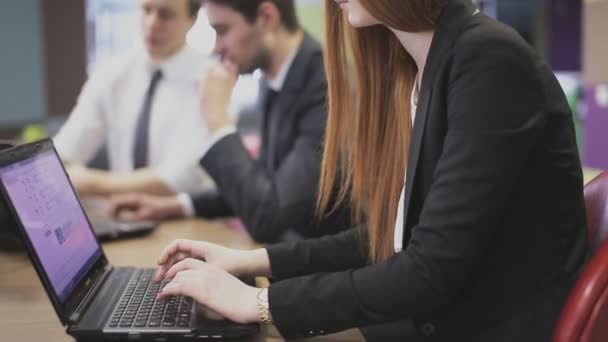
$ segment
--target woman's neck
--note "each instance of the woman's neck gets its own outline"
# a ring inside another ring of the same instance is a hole
[[[391,29],[406,50],[413,58],[418,68],[418,79],[422,81],[422,76],[434,34],[434,31],[430,31],[413,33],[397,30],[391,28]]]

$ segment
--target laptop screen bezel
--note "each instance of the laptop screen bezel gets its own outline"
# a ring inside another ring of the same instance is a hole
[[[13,241],[17,234],[17,229],[13,217],[8,208],[8,204],[5,204],[3,198],[0,198],[0,241],[0,246],[4,247],[9,246],[12,248],[19,248],[13,244],[19,244],[19,241]],[[15,147],[15,143],[11,141],[5,140],[0,140],[0,151],[9,149]]]
[[[59,299],[37,255],[34,251],[33,245],[29,238],[3,183],[0,180],[0,190],[3,197],[8,208],[15,220],[22,239],[25,245],[29,256],[51,302],[60,319],[61,323],[65,326],[70,323],[70,317],[78,307],[86,295],[96,282],[97,278],[102,276],[108,264],[108,260],[98,239],[93,232],[91,224],[70,181],[70,188],[74,193],[81,209],[82,209],[92,234],[95,236],[95,240],[99,247],[100,253],[89,270],[67,297],[63,303]],[[0,151],[0,169],[47,152],[52,151],[59,158],[51,139],[44,139],[36,142],[17,146],[6,150]],[[69,178],[62,163],[61,164],[64,175]]]

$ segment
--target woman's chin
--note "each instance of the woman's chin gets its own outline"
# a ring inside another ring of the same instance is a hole
[[[356,28],[362,28],[376,25],[379,23],[378,22],[371,20],[366,20],[366,18],[360,18],[356,16],[351,13],[349,13],[348,18],[350,25]]]

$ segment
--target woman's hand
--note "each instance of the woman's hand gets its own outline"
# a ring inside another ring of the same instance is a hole
[[[158,299],[167,299],[171,297],[180,295],[190,297],[223,317],[238,323],[260,322],[260,318],[257,300],[257,296],[260,289],[246,285],[238,279],[218,266],[200,261],[191,260],[180,263],[172,280],[158,293]]]
[[[270,266],[267,253],[265,249],[252,250],[238,250],[228,248],[207,242],[182,239],[178,239],[169,244],[162,253],[158,261],[159,269],[155,277],[155,281],[159,281],[165,278],[172,278],[180,271],[202,268],[208,264],[213,265],[233,275],[270,276]],[[167,273],[171,270],[170,274]]]

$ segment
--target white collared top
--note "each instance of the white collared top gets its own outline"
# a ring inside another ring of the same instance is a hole
[[[143,49],[128,53],[97,69],[84,86],[77,103],[65,124],[54,138],[54,142],[60,155],[66,160],[77,163],[85,163],[92,159],[97,151],[103,144],[107,144],[109,162],[111,170],[118,173],[127,173],[133,170],[133,150],[137,120],[140,113],[153,70],[162,69],[163,77],[159,82],[153,102],[150,122],[149,165],[169,187],[176,191],[195,191],[201,189],[207,177],[197,164],[200,154],[201,142],[208,132],[199,108],[198,81],[206,58],[187,45],[172,57],[160,64],[153,64]]]
[[[394,228],[394,249],[396,253],[400,252],[402,249],[403,240],[404,222],[404,205],[405,183],[407,179],[407,166],[404,177],[404,185],[401,192],[398,204],[398,210]],[[420,82],[417,75],[415,82],[415,86],[413,87],[410,99],[410,115],[412,126],[413,127],[415,117],[417,108]]]

